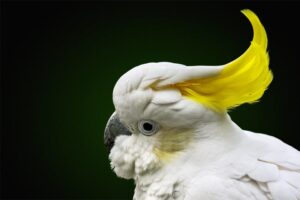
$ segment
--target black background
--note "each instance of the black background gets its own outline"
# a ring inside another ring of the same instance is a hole
[[[1,198],[125,198],[130,199],[133,192],[133,183],[118,179],[110,170],[106,152],[102,144],[102,133],[106,120],[113,111],[111,92],[114,84],[121,75],[133,66],[155,60],[166,60],[190,65],[201,64],[223,64],[240,55],[247,47],[251,38],[249,24],[239,11],[244,8],[249,8],[256,12],[266,28],[269,39],[269,50],[274,80],[261,103],[254,106],[245,105],[231,112],[232,118],[243,128],[259,132],[266,132],[299,149],[299,80],[300,54],[299,7],[297,3],[287,2],[159,2],[64,2],[31,2],[3,1],[1,6]],[[180,29],[186,28],[191,31],[184,32]]]

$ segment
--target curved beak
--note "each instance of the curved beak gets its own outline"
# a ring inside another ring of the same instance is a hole
[[[109,119],[105,128],[104,133],[104,143],[106,147],[107,147],[109,151],[111,150],[114,144],[116,137],[120,135],[132,135],[132,133],[121,123],[119,118],[115,111]]]

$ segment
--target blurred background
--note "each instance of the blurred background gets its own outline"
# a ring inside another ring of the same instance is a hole
[[[103,131],[107,120],[113,111],[112,92],[114,85],[120,76],[133,67],[148,62],[167,61],[189,65],[217,65],[224,64],[236,58],[246,50],[252,38],[252,31],[249,21],[240,13],[241,9],[250,8],[259,16],[267,31],[269,38],[269,50],[274,80],[260,102],[253,105],[244,105],[230,112],[231,118],[244,129],[270,134],[299,149],[298,129],[299,97],[299,54],[299,8],[296,3],[244,2],[226,2],[222,3],[210,2],[102,2],[68,2],[62,3],[2,1],[1,6],[1,143],[1,199],[24,198],[53,199],[57,198],[131,199],[134,191],[134,182],[117,178],[110,168],[107,152],[103,144]]]

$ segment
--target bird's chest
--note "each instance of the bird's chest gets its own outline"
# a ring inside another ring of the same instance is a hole
[[[156,181],[149,183],[141,183],[137,182],[136,184],[135,193],[133,199],[134,200],[180,200],[184,199],[184,187],[183,183],[177,180],[159,180],[161,181]]]

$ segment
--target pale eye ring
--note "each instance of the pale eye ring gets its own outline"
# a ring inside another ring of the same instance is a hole
[[[159,129],[159,127],[157,123],[151,120],[141,120],[138,124],[138,128],[139,130],[143,135],[150,136],[156,133]]]

